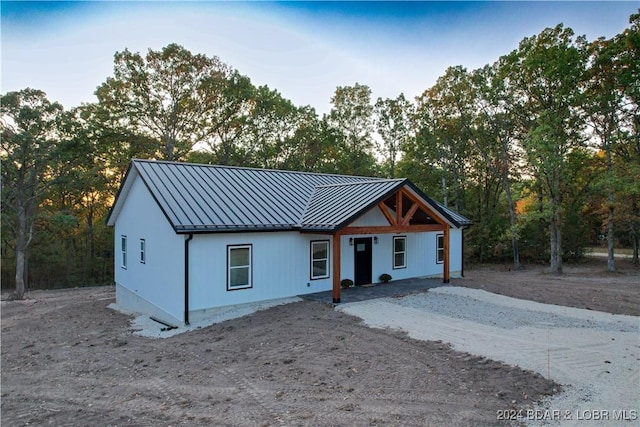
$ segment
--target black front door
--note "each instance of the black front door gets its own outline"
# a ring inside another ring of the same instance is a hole
[[[356,238],[354,241],[354,259],[355,263],[354,270],[354,283],[356,286],[368,284],[372,283],[372,238]]]

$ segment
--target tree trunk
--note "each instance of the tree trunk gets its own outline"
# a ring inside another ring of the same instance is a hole
[[[632,261],[633,264],[636,265],[640,264],[639,254],[640,250],[640,235],[635,224],[633,224],[632,227],[631,234],[633,246]],[[635,217],[638,218],[639,211],[637,201],[635,197],[632,200],[631,210]]]
[[[16,247],[15,251],[16,257],[16,262],[15,281],[16,287],[12,297],[14,299],[23,299],[26,290],[25,269],[26,251],[28,243],[28,237],[27,214],[24,206],[18,206],[17,212],[18,220],[18,225],[16,241]]]
[[[443,205],[446,207],[448,207],[447,191],[446,179],[443,175],[442,179],[442,183],[443,199]]]
[[[562,274],[562,249],[561,236],[560,215],[557,211],[556,200],[551,200],[553,211],[550,220],[550,272],[556,274]]]
[[[608,248],[607,269],[610,273],[615,271],[614,244],[614,190],[611,182],[608,179],[608,213],[607,234]],[[613,167],[612,162],[611,149],[607,139],[605,137],[605,149],[607,165],[607,176],[610,180],[613,175]]]
[[[609,190],[609,209],[608,216],[607,235],[608,247],[607,270],[610,272],[615,272],[616,270],[615,266],[614,249],[614,216],[613,195],[613,191]]]
[[[511,232],[511,236],[513,259],[513,266],[514,270],[520,270],[521,268],[520,260],[519,255],[519,242],[516,234],[517,220],[516,221],[515,206],[512,196],[508,177],[508,173],[505,172],[503,179],[503,184],[505,192],[507,199],[509,209]]]

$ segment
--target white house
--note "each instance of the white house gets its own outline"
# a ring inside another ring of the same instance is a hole
[[[220,307],[332,290],[334,303],[340,303],[342,279],[352,279],[356,285],[378,282],[380,274],[389,273],[394,280],[415,277],[442,277],[445,282],[462,273],[462,230],[470,221],[432,200],[406,179],[382,179],[337,175],[141,160],[133,160],[107,220],[108,225],[115,227],[115,275],[117,304],[131,311],[150,314],[170,323],[185,323],[206,317],[210,310]]]

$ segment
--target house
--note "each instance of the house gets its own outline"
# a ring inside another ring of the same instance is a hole
[[[332,290],[334,303],[341,302],[341,279],[351,279],[358,285],[378,282],[381,274],[386,273],[397,279],[417,277],[442,277],[445,282],[462,273],[462,230],[472,222],[432,200],[407,179],[381,179],[351,176],[142,160],[132,160],[107,220],[108,225],[115,227],[115,276],[117,304],[130,311],[150,314],[170,323],[185,323],[204,318],[220,307]]]

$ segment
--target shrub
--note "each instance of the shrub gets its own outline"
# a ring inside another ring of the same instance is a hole
[[[386,273],[379,275],[379,280],[384,283],[386,283],[392,280],[392,276]]]
[[[354,286],[354,282],[350,279],[342,279],[341,282],[341,287],[344,288],[352,287]]]

